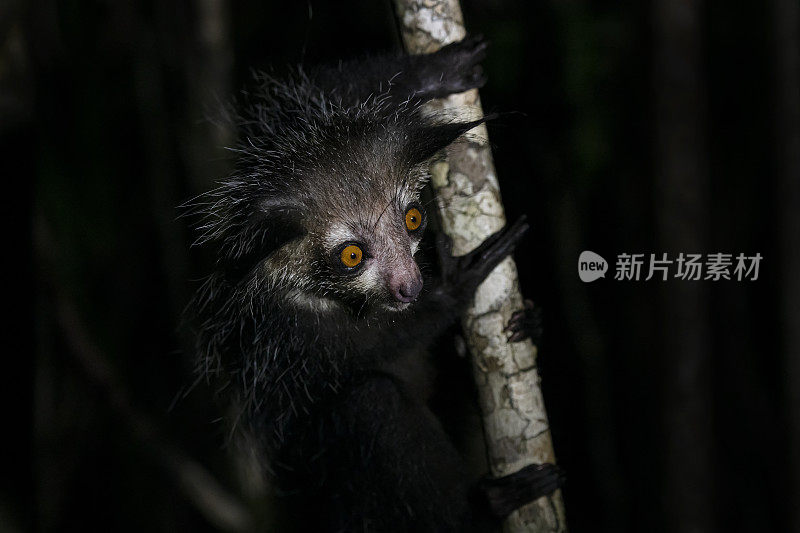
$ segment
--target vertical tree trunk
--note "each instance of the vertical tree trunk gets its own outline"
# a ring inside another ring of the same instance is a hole
[[[775,108],[774,113],[778,182],[779,224],[782,278],[780,283],[783,342],[786,370],[786,383],[789,424],[790,476],[791,489],[786,500],[789,504],[791,532],[800,533],[800,509],[797,504],[800,499],[800,327],[800,247],[800,140],[800,7],[797,0],[773,0]]]
[[[502,330],[512,313],[522,307],[516,268],[510,257],[498,266],[477,290],[474,304],[463,317],[464,332],[472,359],[482,412],[490,467],[493,474],[499,476],[512,473],[530,463],[556,462],[536,368],[536,348],[528,341],[510,344]],[[460,256],[478,246],[487,236],[505,225],[505,217],[485,126],[472,130],[472,139],[449,150],[447,163],[438,163],[432,168],[433,184],[445,231],[454,240],[453,253]],[[449,43],[462,39],[466,34],[458,0],[395,0],[404,45],[411,54],[430,53]],[[511,514],[504,525],[506,531],[566,532],[563,502],[558,492],[529,504]],[[482,115],[477,89],[430,103],[428,110],[463,119]]]
[[[706,252],[708,168],[705,123],[705,89],[701,74],[702,41],[701,34],[701,0],[654,0],[654,74],[656,107],[655,140],[655,170],[656,218],[660,248],[674,258],[678,252],[692,253]],[[706,532],[713,528],[712,506],[711,411],[710,383],[708,377],[710,350],[708,303],[705,283],[676,280],[665,282],[662,294],[662,355],[665,407],[664,424],[666,463],[664,491],[668,532]]]

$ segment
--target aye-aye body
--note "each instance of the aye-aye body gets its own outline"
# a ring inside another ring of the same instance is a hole
[[[235,171],[198,206],[204,217],[198,242],[216,250],[216,269],[198,292],[192,306],[197,313],[202,370],[221,377],[240,414],[237,422],[265,452],[267,468],[282,496],[283,505],[296,529],[314,531],[468,531],[486,509],[500,515],[559,486],[560,475],[553,465],[538,465],[504,480],[471,487],[460,457],[436,418],[391,367],[401,354],[422,350],[455,321],[470,302],[477,286],[502,259],[509,255],[528,227],[523,220],[493,235],[467,256],[452,257],[447,238],[436,238],[438,268],[421,268],[417,261],[421,240],[431,217],[421,197],[431,159],[481,120],[465,124],[420,113],[421,103],[482,85],[484,81],[479,64],[487,48],[483,39],[470,38],[425,56],[378,57],[294,74],[282,82],[265,76],[232,113],[239,131]],[[517,316],[514,325],[519,330],[526,321]],[[522,339],[525,332],[515,331],[512,340]]]

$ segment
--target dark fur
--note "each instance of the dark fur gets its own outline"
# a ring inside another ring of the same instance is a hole
[[[425,290],[408,310],[392,312],[380,309],[369,297],[353,293],[350,279],[336,271],[313,244],[326,229],[317,223],[344,211],[358,218],[360,209],[373,210],[382,190],[414,179],[422,183],[428,160],[476,123],[464,124],[427,118],[418,111],[423,101],[480,85],[484,81],[478,65],[486,45],[479,38],[456,43],[431,56],[382,58],[297,74],[283,83],[264,76],[261,86],[246,97],[233,116],[241,129],[235,173],[198,205],[205,218],[199,243],[217,249],[217,269],[201,288],[192,306],[198,317],[202,372],[219,377],[241,412],[237,424],[254,435],[264,449],[293,524],[310,531],[465,531],[471,526],[470,489],[458,454],[425,404],[408,393],[407,385],[385,368],[403,353],[423,349],[454,320],[469,302],[477,285],[511,250],[526,228],[523,222],[494,236],[470,255],[452,259],[446,241],[440,240],[442,276],[425,280]],[[299,293],[308,306],[292,300]],[[274,272],[286,268],[284,278]]]

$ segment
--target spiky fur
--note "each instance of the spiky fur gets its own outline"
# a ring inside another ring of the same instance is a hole
[[[397,254],[415,254],[420,240],[396,223],[408,205],[419,200],[430,158],[476,123],[453,123],[422,114],[419,106],[428,99],[479,85],[483,81],[477,66],[486,44],[473,38],[429,56],[382,58],[304,73],[300,70],[283,82],[264,76],[231,114],[240,131],[235,172],[193,206],[203,217],[197,244],[216,249],[217,267],[200,289],[191,307],[197,318],[201,372],[218,378],[241,412],[236,421],[265,448],[277,484],[287,495],[285,508],[299,510],[290,520],[301,529],[324,531],[463,531],[470,524],[467,481],[457,454],[432,414],[387,367],[403,353],[426,347],[457,316],[487,272],[509,252],[518,236],[495,237],[475,258],[463,258],[441,279],[426,279],[423,294],[408,308],[388,305],[380,276],[366,269],[357,276],[344,275],[330,265],[330,252],[338,243],[359,237],[391,263]]]

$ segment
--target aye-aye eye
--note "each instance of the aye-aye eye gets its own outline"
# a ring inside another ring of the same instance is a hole
[[[408,231],[413,232],[417,230],[421,227],[423,220],[423,215],[421,211],[418,207],[412,206],[406,211],[405,218],[405,224]]]
[[[343,266],[350,269],[354,268],[361,264],[363,257],[363,250],[358,245],[350,243],[343,247],[340,253],[340,260]]]

